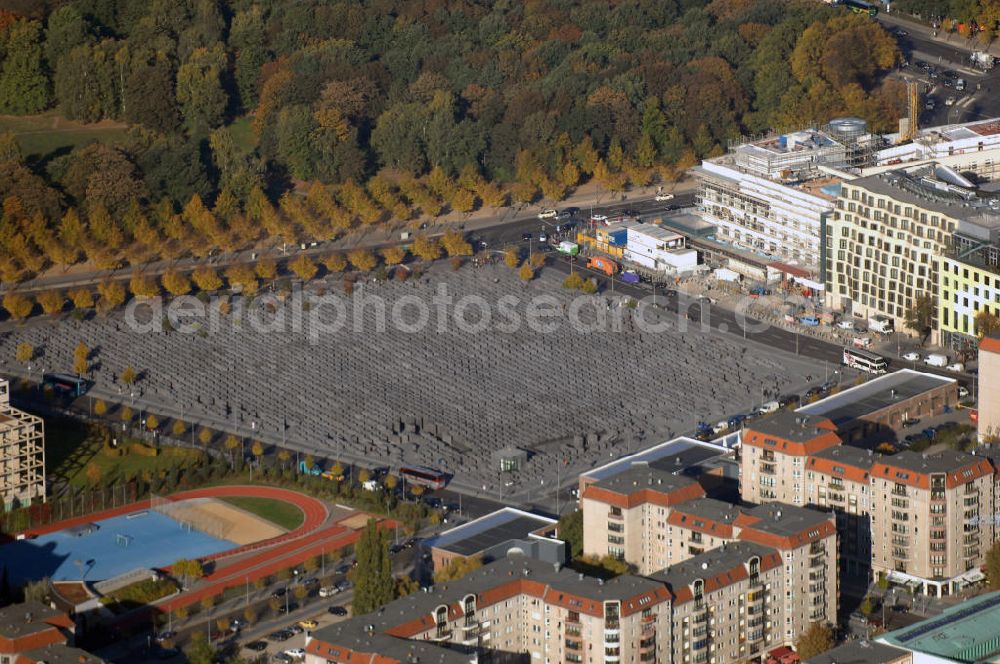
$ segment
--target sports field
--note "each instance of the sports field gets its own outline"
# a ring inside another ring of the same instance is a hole
[[[0,548],[0,562],[6,569],[11,582],[15,584],[47,577],[55,581],[98,581],[112,578],[138,568],[163,568],[182,558],[197,558],[235,548],[234,541],[214,537],[190,528],[167,516],[153,511],[143,510],[39,536],[35,539],[17,541]]]

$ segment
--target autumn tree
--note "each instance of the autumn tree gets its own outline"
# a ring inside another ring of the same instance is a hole
[[[16,346],[15,353],[15,357],[16,361],[22,364],[26,364],[32,360],[35,354],[35,349],[30,343],[22,342]]]
[[[444,583],[460,579],[473,571],[482,567],[483,563],[482,558],[478,556],[456,557],[439,570],[435,570],[433,577],[435,583]]]
[[[34,305],[31,299],[21,294],[14,292],[9,292],[4,295],[3,302],[4,308],[13,320],[25,320],[32,312]]]
[[[44,313],[50,315],[62,312],[65,305],[66,299],[62,292],[57,290],[41,292],[36,298]]]
[[[79,377],[88,372],[89,364],[90,348],[82,341],[74,348],[74,357],[73,370]]]
[[[120,378],[122,383],[126,386],[131,386],[135,382],[137,377],[137,373],[135,369],[131,366],[127,366],[123,370]]]
[[[278,270],[276,261],[270,257],[263,257],[255,264],[254,268],[256,273],[261,279],[268,280],[272,280],[276,278]]]
[[[318,269],[314,261],[307,254],[299,254],[296,258],[289,262],[288,266],[294,274],[304,281],[308,281],[312,279],[316,276]]]
[[[124,285],[118,281],[106,280],[98,283],[98,292],[100,296],[98,307],[102,312],[106,312],[123,304],[126,299],[126,290]]]
[[[835,645],[833,632],[830,626],[815,621],[805,631],[800,634],[798,639],[795,644],[796,651],[803,660],[808,660],[821,654],[831,649]]]
[[[225,274],[231,288],[240,288],[244,294],[256,294],[259,284],[257,277],[254,271],[250,266],[243,264],[237,264],[231,266],[226,269]]]
[[[407,252],[405,248],[401,246],[392,246],[382,249],[380,252],[383,258],[383,262],[387,265],[391,266],[401,264],[405,259]]]
[[[322,262],[324,266],[329,272],[334,273],[343,272],[347,267],[348,263],[343,254],[337,253],[333,253],[325,257]]]
[[[445,233],[442,239],[442,243],[449,256],[467,256],[472,255],[473,251],[472,245],[465,238],[461,232],[452,230]]]
[[[86,309],[94,306],[94,299],[93,294],[88,288],[70,289],[67,294],[76,309]]]
[[[219,290],[223,285],[223,281],[215,269],[209,266],[202,266],[194,270],[191,276],[193,281],[199,290],[209,292]]]
[[[525,261],[521,266],[518,271],[519,276],[522,281],[527,282],[531,281],[535,277],[535,272],[531,265],[529,261]]]
[[[377,266],[377,258],[370,250],[362,248],[358,248],[348,251],[347,258],[351,265],[356,269],[363,272],[369,272]]]
[[[190,293],[192,287],[190,278],[183,273],[175,269],[171,269],[164,273],[161,279],[161,283],[168,293],[174,296],[180,296]]]
[[[503,249],[503,258],[506,266],[512,269],[517,268],[520,263],[520,252],[515,246],[509,245]]]
[[[993,314],[986,310],[976,313],[974,325],[977,336],[981,338],[995,335],[1000,329],[1000,316]]]
[[[152,298],[159,294],[159,289],[155,279],[136,271],[131,277],[129,284],[129,289],[135,297],[142,299]]]
[[[432,261],[441,257],[442,251],[441,243],[438,238],[425,235],[419,235],[414,238],[412,246],[412,251],[414,255],[425,261]]]

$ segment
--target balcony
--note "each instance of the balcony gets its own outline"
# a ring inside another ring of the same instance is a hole
[[[776,464],[768,463],[762,463],[760,470],[762,474],[772,475],[776,475]]]
[[[825,567],[826,563],[824,557],[816,557],[811,560],[809,567],[811,568]]]
[[[815,556],[822,555],[826,553],[826,548],[824,544],[817,542],[813,542],[810,547],[809,554],[810,557]]]
[[[748,603],[755,603],[760,602],[764,600],[766,594],[764,590],[757,590],[759,591],[747,592],[746,599]]]
[[[566,639],[565,644],[566,649],[571,650],[580,650],[582,647],[582,642],[580,641]]]
[[[619,521],[623,521],[624,517],[622,513],[617,513],[609,512],[607,516],[609,520]]]
[[[452,631],[449,625],[443,624],[439,624],[436,629],[432,640],[449,640],[452,635]]]
[[[891,495],[901,497],[907,497],[908,495],[906,488],[903,486],[897,486],[891,491]]]

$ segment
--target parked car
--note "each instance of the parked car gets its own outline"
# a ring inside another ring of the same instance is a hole
[[[963,399],[968,397],[970,394],[967,388],[963,386],[958,386],[958,396]]]
[[[341,606],[331,606],[327,608],[329,613],[336,616],[345,616],[349,613],[346,608]]]
[[[266,638],[268,640],[278,642],[284,641],[290,639],[294,634],[288,630],[283,629],[277,630],[269,634]]]
[[[599,214],[595,214],[591,216],[591,221],[597,223],[607,223],[608,219],[607,215]]]
[[[261,652],[267,649],[268,645],[264,640],[258,640],[247,643],[244,647],[252,651],[257,652]]]
[[[177,635],[176,631],[168,630],[160,633],[156,635],[155,639],[158,643],[173,639]]]
[[[674,194],[666,192],[660,192],[656,194],[655,199],[656,202],[660,202],[672,200],[674,198]]]
[[[287,590],[285,587],[280,587],[271,593],[271,598],[281,598],[286,594]]]
[[[320,598],[327,598],[332,596],[339,592],[339,589],[334,586],[327,586],[322,588],[321,588],[318,594]]]
[[[947,371],[956,372],[960,373],[964,371],[964,364],[960,362],[949,364],[946,368]]]
[[[905,427],[915,426],[920,423],[920,419],[916,418],[909,418],[902,420],[902,425]]]
[[[521,237],[521,240],[525,242],[529,241],[533,239],[533,237],[532,233],[523,233]]]
[[[539,219],[552,219],[558,217],[558,211],[554,209],[545,209],[537,215]]]
[[[352,587],[351,581],[346,580],[342,580],[337,583],[336,586],[340,591],[344,591]]]
[[[922,358],[920,354],[916,352],[912,351],[904,354],[903,359],[914,362],[920,361]]]
[[[389,546],[389,554],[397,554],[405,550],[404,546],[400,544],[394,544]],[[321,596],[326,597],[323,595],[321,590]]]
[[[304,649],[300,648],[294,648],[292,649],[287,649],[283,653],[297,660],[304,659],[306,654]]]
[[[283,652],[273,655],[271,661],[280,664],[292,664],[295,660],[290,656]]]
[[[858,622],[861,624],[867,624],[868,620],[866,616],[862,613],[858,611],[850,613],[850,619]]]
[[[759,411],[764,414],[767,414],[775,412],[781,408],[781,404],[777,401],[772,400],[765,403],[758,407]]]
[[[318,626],[318,622],[313,619],[303,619],[298,622],[299,626],[306,630],[315,630]]]
[[[538,241],[542,243],[547,242],[548,239],[546,234],[544,231],[540,232],[538,237]]]
[[[298,604],[294,602],[291,602],[286,605],[279,606],[278,613],[283,614],[293,612],[298,608]]]
[[[350,565],[345,563],[338,566],[335,571],[338,574],[345,574],[351,569]]]

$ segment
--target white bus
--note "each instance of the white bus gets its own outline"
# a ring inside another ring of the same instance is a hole
[[[855,348],[845,347],[843,353],[843,363],[845,366],[869,373],[876,374],[883,374],[887,373],[888,365],[886,358],[872,352]]]

